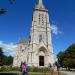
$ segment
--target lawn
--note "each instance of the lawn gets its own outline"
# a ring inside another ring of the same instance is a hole
[[[33,72],[29,72],[28,75],[66,75],[61,73],[58,74],[58,72],[49,73],[45,73]],[[6,72],[2,72],[1,74],[0,72],[0,75],[21,75],[21,73],[19,72],[8,72],[10,73]]]

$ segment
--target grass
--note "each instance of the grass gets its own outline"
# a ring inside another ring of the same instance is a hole
[[[28,72],[28,75],[58,75],[58,74],[58,72],[54,72],[52,73],[50,72],[51,73],[46,72],[44,73],[40,72],[42,73],[38,72]],[[0,73],[0,75],[7,75],[5,74],[9,75],[7,74],[12,75],[21,75],[21,72],[4,72]],[[59,75],[67,75],[65,74],[64,74],[60,73]]]

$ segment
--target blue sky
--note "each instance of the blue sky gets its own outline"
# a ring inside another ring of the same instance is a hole
[[[0,46],[4,48],[4,51],[5,55],[10,55],[14,54],[15,50],[16,46],[17,48],[17,43],[20,38],[26,38],[26,40],[29,36],[29,33],[31,25],[32,19],[32,15],[33,9],[36,4],[38,0],[16,0],[16,4],[12,5],[7,1],[9,0],[0,0],[0,7],[6,8],[8,10],[5,15],[0,15]],[[75,0],[43,0],[43,2],[45,6],[48,10],[49,15],[50,17],[50,21],[52,29],[52,42],[54,50],[54,54],[57,55],[58,52],[61,51],[65,50],[67,47],[73,43],[75,43]]]

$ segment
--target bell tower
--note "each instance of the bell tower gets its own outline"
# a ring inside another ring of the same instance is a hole
[[[49,63],[53,64],[54,62],[53,50],[51,38],[51,31],[50,27],[49,16],[48,11],[43,4],[43,0],[38,0],[38,2],[34,9],[32,18],[32,22],[31,33],[30,32],[31,37],[31,41],[30,45],[31,43],[30,48],[32,52],[32,57],[31,55],[32,62],[30,63],[34,64],[35,67],[36,65],[39,66],[43,65],[44,66],[48,66]],[[43,64],[41,63],[43,60]]]

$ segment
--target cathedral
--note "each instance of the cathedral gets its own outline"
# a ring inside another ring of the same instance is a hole
[[[14,56],[13,65],[14,66],[20,66],[21,62],[26,62],[29,66],[42,67],[40,66],[44,67],[47,67],[49,64],[50,62],[52,66],[54,63],[54,56],[52,44],[51,35],[51,30],[50,26],[49,17],[48,11],[43,4],[43,1],[42,0],[38,0],[38,2],[34,9],[32,16],[32,25],[30,31],[30,36],[29,40],[23,40],[25,39],[19,40],[18,45],[18,47]]]

